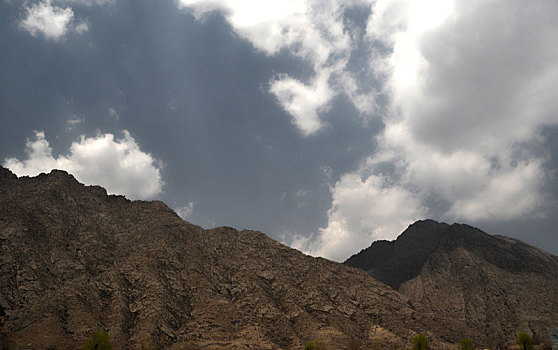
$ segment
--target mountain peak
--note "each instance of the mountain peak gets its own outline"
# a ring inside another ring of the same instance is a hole
[[[466,224],[449,224],[428,220],[412,223],[394,242],[379,241],[348,259],[345,264],[365,270],[372,276],[400,291],[425,312],[440,318],[439,325],[444,323],[446,328],[461,329],[472,333],[471,328],[475,329],[479,341],[484,337],[504,338],[511,337],[519,331],[529,330],[540,338],[544,338],[545,328],[553,325],[558,316],[558,258],[518,240],[502,236],[493,236]],[[523,314],[520,310],[530,310]]]
[[[458,248],[466,249],[481,258],[497,266],[514,272],[527,271],[536,271],[537,267],[550,259],[549,254],[518,240],[503,236],[496,236],[490,235],[475,227],[465,224],[456,223],[450,224],[429,219],[418,221],[412,224],[394,241],[374,241],[371,246],[352,256],[344,262],[348,265],[365,270],[375,277],[396,289],[404,282],[418,276],[425,262],[437,251],[450,252]],[[527,255],[530,259],[524,259]]]
[[[390,242],[386,241],[379,241],[373,242],[371,246],[352,256],[344,262],[345,264],[362,269],[367,271],[380,280],[396,289],[398,288],[401,283],[418,275],[422,266],[428,257],[438,246],[442,237],[448,233],[451,226],[445,223],[441,223],[430,219],[418,221],[412,224],[395,240]]]

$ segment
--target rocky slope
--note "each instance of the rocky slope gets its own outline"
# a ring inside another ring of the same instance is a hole
[[[407,343],[415,332],[428,330],[430,320],[422,319],[404,296],[360,270],[323,259],[310,257],[276,242],[259,232],[241,231],[226,227],[207,230],[183,221],[162,202],[130,201],[121,196],[111,196],[101,187],[82,185],[66,172],[55,171],[32,178],[18,178],[6,169],[0,168],[0,341],[3,349],[78,349],[91,331],[102,327],[109,332],[114,348],[135,349],[150,339],[155,348],[188,349],[300,349],[307,340],[321,339],[333,349],[345,349],[353,338],[368,346],[376,339],[383,339],[384,345],[392,342]]]
[[[475,340],[477,344],[513,343],[516,334],[522,330],[534,333],[536,342],[544,342],[547,338],[546,327],[558,325],[558,258],[520,241],[502,236],[492,236],[468,225],[438,223],[431,220],[414,223],[393,242],[379,241],[348,259],[345,264],[365,270],[372,276],[388,284],[409,298],[415,307],[434,321],[432,325],[440,333],[450,331]]]

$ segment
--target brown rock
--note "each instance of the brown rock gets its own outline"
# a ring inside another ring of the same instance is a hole
[[[17,178],[4,168],[0,170],[0,311],[2,347],[12,349],[78,348],[94,329],[103,328],[109,332],[114,348],[134,349],[149,339],[156,348],[189,349],[300,349],[307,340],[320,339],[334,349],[346,349],[351,339],[360,339],[366,347],[382,334],[394,342],[407,343],[415,332],[424,330],[425,326],[405,297],[362,271],[320,258],[312,258],[272,240],[262,233],[223,227],[207,230],[183,221],[162,202],[129,201],[121,196],[110,196],[100,187],[82,185],[66,172],[55,171],[32,178]]]
[[[514,343],[517,333],[527,331],[541,339],[546,339],[546,328],[558,324],[558,258],[520,241],[502,236],[491,236],[471,226],[456,224],[450,225],[428,220],[414,223],[393,242],[382,241],[373,243],[370,247],[351,257],[344,263],[366,270],[374,277],[390,285],[408,297],[417,310],[431,319],[429,328],[444,339],[455,342],[464,337],[470,338],[477,344],[489,345]]]

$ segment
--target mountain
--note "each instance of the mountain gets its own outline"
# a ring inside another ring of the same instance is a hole
[[[513,340],[516,334],[521,331],[533,332],[536,342],[547,341],[547,327],[558,326],[558,258],[518,240],[502,236],[492,236],[476,228],[462,224],[451,225],[430,220],[415,222],[394,241],[378,241],[347,260],[344,264],[365,270],[373,277],[391,286],[409,298],[415,308],[432,319],[437,332],[452,331],[475,340],[478,344],[505,343]]]
[[[223,227],[207,230],[184,221],[162,202],[130,201],[122,196],[108,195],[102,187],[82,185],[66,172],[56,170],[36,177],[17,177],[6,169],[0,168],[0,339],[2,349],[78,349],[92,331],[101,327],[109,332],[114,348],[135,349],[150,340],[155,348],[186,349],[300,349],[305,342],[316,339],[322,340],[332,349],[345,349],[353,339],[368,347],[374,342],[408,344],[413,334],[420,331],[429,333],[430,320],[422,316],[409,302],[408,298],[360,270],[320,258],[314,258],[276,242],[260,232]]]

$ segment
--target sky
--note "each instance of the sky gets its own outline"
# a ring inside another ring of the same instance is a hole
[[[530,1],[508,0],[337,0],[159,0],[0,0],[0,162],[19,176],[33,176],[56,168],[68,171],[84,184],[97,184],[132,199],[163,200],[184,219],[207,228],[223,225],[263,231],[274,239],[312,255],[342,261],[379,239],[393,240],[413,221],[429,218],[450,223],[467,223],[491,233],[516,237],[558,256],[558,44],[558,2],[551,0]]]

